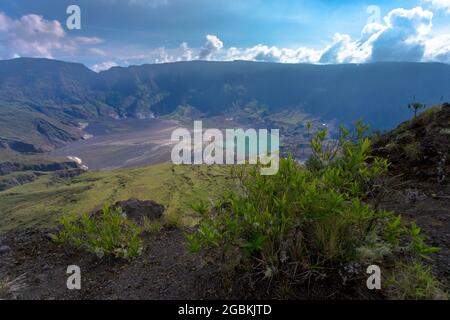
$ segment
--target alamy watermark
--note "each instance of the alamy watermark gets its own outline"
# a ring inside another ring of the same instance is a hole
[[[380,290],[381,288],[381,268],[377,265],[372,265],[368,267],[366,272],[370,275],[367,280],[366,283],[368,289],[371,290]]]
[[[204,131],[202,121],[194,121],[193,138],[190,130],[183,128],[176,129],[172,134],[171,141],[176,143],[172,150],[171,157],[173,163],[178,165],[185,164],[192,164],[197,165],[204,164],[211,165],[215,164],[240,165],[248,163],[254,165],[261,164],[261,175],[273,175],[277,173],[279,169],[279,129],[271,129],[270,132],[266,129],[246,129],[226,129],[224,134],[222,130],[216,129],[208,129]]]
[[[77,5],[71,5],[67,7],[66,12],[69,15],[66,21],[66,26],[68,30],[80,30],[81,28],[81,8]]]
[[[368,24],[377,23],[375,24],[380,24],[382,23],[381,18],[381,9],[379,6],[375,5],[370,5],[368,8],[367,6],[366,13],[370,15],[369,16],[366,23]]]
[[[66,285],[68,290],[81,290],[81,270],[79,266],[75,265],[71,265],[67,267],[67,271],[65,272],[70,276],[67,278]]]

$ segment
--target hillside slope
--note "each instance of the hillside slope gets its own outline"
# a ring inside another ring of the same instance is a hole
[[[433,260],[429,261],[435,272],[446,285],[450,288],[450,269],[448,268],[450,259],[450,124],[450,103],[432,108],[413,119],[401,124],[398,128],[379,137],[373,144],[373,154],[387,158],[390,162],[390,178],[384,187],[384,195],[380,200],[379,204],[382,208],[393,211],[411,221],[416,221],[430,239],[432,245],[440,248],[439,252],[433,255]]]
[[[166,207],[166,214],[175,224],[186,225],[191,225],[199,218],[191,213],[190,204],[201,200],[209,202],[218,198],[227,188],[235,186],[234,180],[230,178],[230,168],[226,166],[220,167],[194,166],[176,166],[169,164],[162,164],[142,168],[99,172],[90,172],[74,177],[61,177],[52,173],[42,175],[35,181],[0,192],[0,233],[20,228],[41,227],[50,227],[56,225],[59,215],[71,213],[89,213],[102,208],[104,204],[112,204],[118,201],[133,198],[154,200]]]
[[[431,108],[409,121],[403,123],[397,128],[379,137],[373,144],[374,154],[389,159],[391,163],[391,171],[401,175],[406,178],[410,178],[418,181],[434,183],[444,185],[449,183],[450,161],[450,104],[444,103],[443,105]]]

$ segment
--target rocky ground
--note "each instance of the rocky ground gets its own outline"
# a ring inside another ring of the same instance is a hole
[[[100,259],[96,256],[85,252],[55,245],[51,239],[51,234],[56,230],[27,230],[11,233],[1,238],[0,261],[0,275],[10,280],[16,280],[10,293],[0,298],[27,300],[197,300],[212,300],[223,299],[240,300],[251,299],[286,298],[285,293],[292,299],[291,293],[277,292],[269,295],[270,283],[260,281],[255,284],[254,280],[240,275],[246,273],[230,267],[233,257],[222,257],[210,252],[196,254],[189,252],[184,233],[193,230],[182,230],[175,228],[165,228],[160,233],[151,235],[147,234],[143,235],[144,249],[141,256],[131,262],[110,258]],[[345,288],[341,284],[342,279],[336,272],[336,277],[317,282],[312,281],[294,293],[296,299],[353,299],[357,298],[372,299],[379,299],[383,297],[368,291],[365,287],[364,272],[359,272],[364,276],[349,280]],[[67,267],[75,264],[80,267],[82,277],[81,290],[68,290],[66,282],[68,278]]]
[[[187,249],[183,232],[178,229],[166,229],[156,235],[144,235],[145,250],[137,260],[130,263],[115,259],[99,259],[95,256],[82,252],[56,246],[49,237],[47,231],[28,230],[8,235],[1,240],[5,252],[1,253],[0,274],[7,275],[12,279],[24,275],[19,281],[23,286],[9,298],[26,299],[167,299],[206,299],[220,296],[222,288],[215,279],[219,279],[216,268],[201,257],[190,253]],[[66,272],[69,265],[76,265],[80,267],[82,278],[82,290],[69,291],[66,286],[67,276]]]

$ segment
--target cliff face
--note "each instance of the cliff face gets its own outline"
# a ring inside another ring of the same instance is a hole
[[[43,163],[34,163],[30,164],[9,162],[0,163],[0,176],[9,174],[15,172],[28,171],[51,172],[62,170],[78,169],[79,167],[77,163],[73,161],[69,161],[65,162]]]
[[[0,191],[2,191],[21,185],[35,181],[40,175],[48,174],[52,174],[56,177],[61,178],[73,177],[82,173],[87,169],[81,164],[74,160],[71,160],[55,158],[39,154],[22,154],[15,152],[10,149],[0,150]]]

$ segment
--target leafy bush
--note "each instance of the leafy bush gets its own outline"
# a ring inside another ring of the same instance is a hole
[[[142,242],[140,238],[141,230],[138,225],[128,219],[120,208],[114,208],[105,206],[99,215],[95,215],[83,214],[81,217],[75,214],[61,216],[60,221],[63,230],[55,237],[55,241],[60,244],[68,244],[88,251],[95,254],[101,258],[104,256],[113,256],[119,258],[132,259],[140,255],[142,248]]]
[[[283,275],[293,276],[301,271],[308,271],[338,266],[367,259],[383,259],[384,255],[392,254],[398,251],[409,252],[418,251],[424,255],[435,251],[425,245],[419,231],[413,228],[411,232],[407,231],[399,218],[388,212],[374,209],[363,201],[377,193],[379,186],[377,182],[387,171],[388,163],[385,159],[369,156],[370,140],[364,136],[367,129],[362,123],[357,123],[355,138],[350,138],[348,130],[341,128],[341,137],[338,142],[325,145],[327,131],[319,131],[312,140],[313,155],[304,167],[298,164],[290,157],[280,160],[280,169],[277,175],[263,177],[255,167],[242,179],[243,193],[233,192],[225,197],[224,204],[217,206],[209,215],[205,213],[205,207],[198,205],[194,206],[204,218],[197,232],[188,236],[192,250],[196,251],[204,248],[217,248],[225,250],[238,248],[242,254],[244,263],[250,263],[257,274],[263,274],[267,279]],[[405,249],[398,246],[407,236],[409,245]]]

